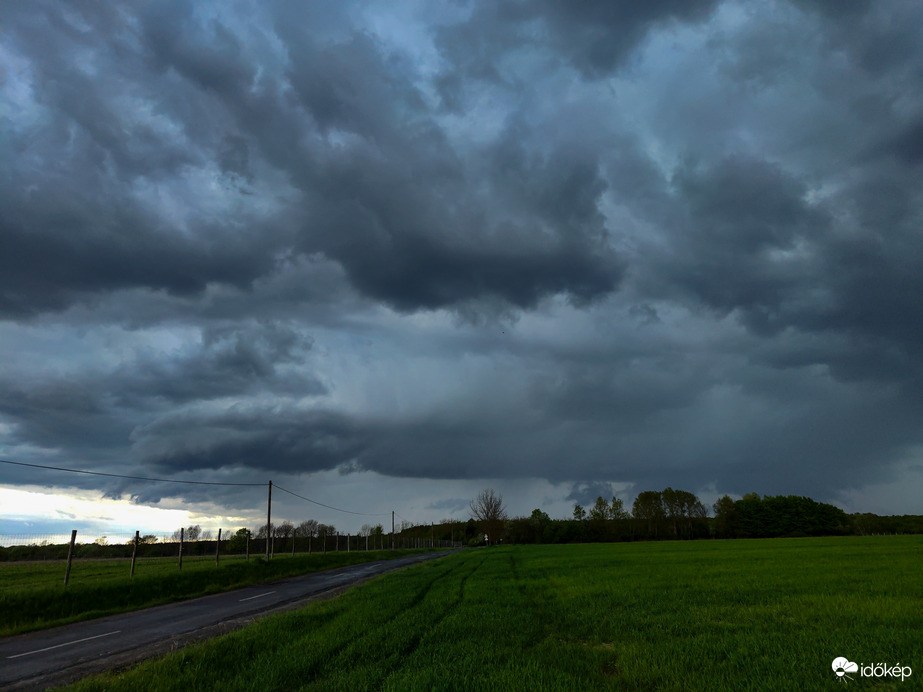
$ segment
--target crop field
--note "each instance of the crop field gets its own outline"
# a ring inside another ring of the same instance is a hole
[[[89,679],[76,686],[81,690],[193,689],[250,690],[710,690],[795,690],[839,688],[830,662],[841,655],[856,663],[899,663],[914,670],[911,679],[856,679],[854,688],[912,689],[923,675],[923,579],[923,537],[902,536],[671,542],[507,547],[467,551],[379,578],[331,600],[272,617],[237,632],[171,654],[128,671]]]
[[[137,561],[134,578],[130,578],[130,561],[126,559],[73,561],[68,587],[63,587],[65,561],[0,563],[0,636],[4,636],[222,591],[290,576],[366,562],[394,558],[421,551],[398,550],[394,551],[340,551],[321,554],[276,555],[268,565],[257,556],[248,561],[242,556],[222,556],[217,567],[213,556],[184,558],[181,572],[176,558],[150,558]]]

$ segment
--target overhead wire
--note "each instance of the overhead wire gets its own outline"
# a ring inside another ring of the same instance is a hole
[[[156,482],[217,486],[244,486],[251,487],[264,486],[266,483],[245,483],[223,482],[154,478],[67,468],[0,459],[0,463],[35,468],[99,476]],[[376,517],[387,516],[391,513],[367,513],[357,512],[336,507],[317,501],[294,492],[273,483],[274,488],[316,505],[336,511],[354,515]]]
[[[156,482],[219,486],[248,486],[252,487],[265,485],[265,483],[246,483],[224,482],[200,481],[173,479],[154,478],[92,471],[66,468],[12,461],[0,459],[0,463],[29,467],[91,475]]]
[[[375,517],[382,516],[387,516],[391,513],[364,513],[347,510],[331,506],[309,498],[277,485],[273,483],[273,488],[277,489],[299,498],[320,506],[336,511],[361,516],[371,516]]]

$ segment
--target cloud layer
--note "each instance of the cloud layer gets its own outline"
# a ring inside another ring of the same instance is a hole
[[[915,35],[923,10],[908,3],[691,3],[666,1],[638,4],[580,2],[343,4],[334,5],[162,2],[119,7],[34,2],[4,6],[0,45],[3,138],[0,147],[0,457],[118,472],[263,481],[270,473],[297,483],[334,470],[353,482],[357,503],[375,502],[371,476],[441,481],[420,508],[462,512],[457,485],[479,479],[548,480],[563,503],[607,487],[626,494],[669,485],[710,493],[797,493],[873,511],[913,511],[903,494],[882,495],[881,485],[923,490],[923,238],[923,52]],[[156,503],[163,487],[98,486]],[[35,483],[34,473],[9,471],[4,484]],[[226,496],[229,506],[246,507],[236,490]]]

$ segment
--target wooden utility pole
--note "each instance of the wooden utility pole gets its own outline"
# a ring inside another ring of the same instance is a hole
[[[270,549],[271,515],[271,505],[272,481],[270,480],[268,484],[267,520],[266,531],[266,545],[265,558],[268,563],[270,559]]]
[[[219,528],[218,537],[216,544],[216,551],[215,556],[216,568],[219,563],[219,553],[222,530],[223,529]]]
[[[139,531],[136,530],[136,534],[134,540],[133,552],[132,555],[130,573],[130,577],[134,578],[133,577],[135,570],[136,557],[138,548],[139,540]]]
[[[68,584],[74,548],[77,532],[77,530],[72,530],[72,533],[69,547],[64,583],[65,588]]]

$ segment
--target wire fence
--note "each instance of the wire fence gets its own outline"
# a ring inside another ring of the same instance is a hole
[[[109,533],[82,540],[79,531],[73,545],[72,559],[114,559],[135,557],[179,557],[181,547],[183,556],[215,555],[262,556],[276,556],[347,551],[364,551],[393,549],[421,549],[459,547],[460,543],[451,539],[409,535],[371,534],[362,535],[333,533],[308,536],[274,535],[267,540],[264,535],[256,535],[246,530],[240,530],[233,534],[222,529],[218,540],[219,531],[203,531],[190,540],[185,534],[181,538],[177,533],[166,535],[123,533]],[[0,562],[28,560],[66,560],[70,549],[71,536],[67,534],[0,534]]]
[[[193,531],[194,540],[186,540],[184,528],[171,535],[114,534],[96,537],[92,542],[77,542],[78,531],[74,530],[68,537],[57,534],[0,534],[0,564],[40,562],[50,565],[61,565],[64,587],[69,584],[72,564],[102,561],[111,565],[119,563],[127,567],[130,561],[129,576],[134,579],[137,565],[150,565],[152,560],[160,565],[156,571],[161,574],[169,563],[175,561],[176,570],[183,571],[183,560],[194,564],[214,560],[215,569],[226,563],[256,560],[294,559],[311,553],[321,559],[329,553],[415,549],[434,549],[456,547],[461,545],[453,541],[419,536],[375,534],[358,535],[331,533],[314,536],[272,535],[254,538],[248,529],[242,529],[231,535],[219,530],[213,538],[200,535],[209,532]]]

